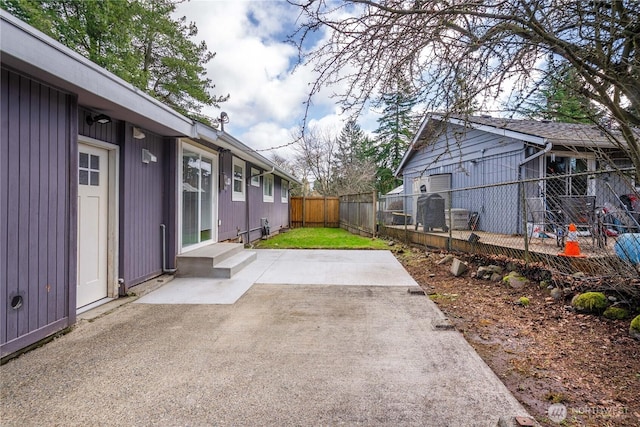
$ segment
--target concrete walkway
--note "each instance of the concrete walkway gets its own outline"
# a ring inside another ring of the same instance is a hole
[[[435,327],[444,324],[443,315],[427,297],[406,291],[417,285],[389,251],[308,251],[260,250],[257,261],[230,280],[176,279],[155,291],[92,321],[82,321],[74,331],[1,367],[1,426],[60,425],[257,426],[270,425],[497,426],[500,420],[528,414],[458,332]]]

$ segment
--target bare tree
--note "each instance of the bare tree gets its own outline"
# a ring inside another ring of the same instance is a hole
[[[324,196],[335,195],[334,180],[334,168],[336,152],[336,140],[327,130],[316,127],[304,130],[299,128],[298,134],[294,135],[296,154],[294,157],[294,164],[298,171],[298,176],[306,177],[313,181],[313,190]]]
[[[308,179],[305,172],[304,165],[300,165],[297,161],[285,157],[277,153],[272,153],[271,158],[272,162],[281,169],[297,177],[301,177],[301,183],[291,182],[289,183],[290,187],[290,194],[293,196],[305,196],[309,195],[310,191]]]
[[[337,84],[345,90],[335,93],[343,107],[360,110],[375,93],[388,91],[399,74],[411,77],[414,90],[427,111],[462,113],[478,109],[488,110],[491,102],[511,96],[525,99],[545,77],[545,63],[559,59],[567,62],[576,71],[576,78],[581,81],[580,94],[600,106],[614,124],[613,130],[603,127],[616,145],[630,155],[640,182],[640,138],[637,128],[640,124],[640,4],[637,0],[592,0],[588,1],[548,0],[349,0],[339,3],[320,0],[289,0],[300,8],[300,26],[292,38],[299,46],[302,59],[314,64],[319,76],[311,87],[310,98],[326,85]],[[328,41],[303,57],[304,49],[313,33],[321,29],[331,30]]]

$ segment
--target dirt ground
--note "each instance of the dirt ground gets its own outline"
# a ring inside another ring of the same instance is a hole
[[[598,316],[575,313],[570,306],[570,294],[564,299],[555,300],[533,280],[524,289],[516,290],[502,283],[472,278],[479,265],[470,264],[469,272],[457,278],[450,273],[450,264],[435,264],[445,255],[416,248],[405,248],[395,254],[407,270],[505,384],[542,426],[640,426],[640,343],[629,336],[628,331],[630,320],[610,320]],[[549,419],[548,408],[555,403],[562,403],[568,412],[565,420],[559,423]],[[525,307],[517,302],[523,296],[529,298],[529,305]]]

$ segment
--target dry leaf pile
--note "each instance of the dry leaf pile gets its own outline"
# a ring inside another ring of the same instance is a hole
[[[517,398],[540,424],[547,426],[560,425],[548,419],[547,410],[552,403],[562,403],[568,408],[568,416],[562,426],[640,426],[640,343],[629,336],[628,331],[630,320],[609,320],[602,317],[573,312],[569,304],[571,294],[557,300],[549,296],[549,290],[540,286],[534,270],[529,272],[534,279],[523,289],[515,290],[504,284],[471,277],[479,266],[471,258],[469,271],[461,277],[453,277],[447,264],[437,264],[444,254],[413,248],[400,251],[396,254],[407,270]],[[521,297],[529,298],[526,306],[519,302]]]

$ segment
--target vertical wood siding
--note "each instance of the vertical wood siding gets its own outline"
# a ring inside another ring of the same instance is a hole
[[[246,228],[246,206],[244,202],[236,202],[232,201],[233,184],[225,187],[224,182],[224,176],[228,177],[232,179],[232,154],[229,152],[221,152],[219,156],[219,183],[220,181],[218,196],[218,216],[220,223],[218,230],[218,240],[221,241],[237,238],[238,230],[244,231]],[[250,167],[245,170],[250,170]]]
[[[140,140],[132,138],[132,125],[126,123],[120,151],[120,214],[119,257],[120,275],[125,281],[127,288],[162,273],[162,248],[160,224],[165,222],[164,209],[168,206],[164,203],[165,197],[165,174],[167,164],[165,148],[161,137],[145,131],[146,137]],[[157,162],[142,163],[142,149],[147,149],[157,157]]]
[[[82,108],[78,118],[78,125],[81,135],[120,146],[119,173],[119,249],[119,277],[123,278],[126,289],[162,273],[162,238],[160,224],[167,225],[167,267],[174,265],[176,225],[165,223],[175,221],[175,213],[172,217],[168,212],[177,208],[169,203],[176,191],[170,177],[175,176],[176,159],[166,159],[173,154],[165,145],[176,148],[176,140],[168,140],[166,145],[162,137],[145,130],[145,138],[140,140],[132,138],[133,124],[115,120],[107,124],[87,124],[86,117],[98,113]],[[142,149],[147,149],[158,158],[156,163],[142,163]]]
[[[262,234],[260,229],[261,225],[261,218],[267,218],[271,231],[276,232],[282,228],[287,228],[289,225],[289,204],[281,202],[281,194],[282,180],[279,176],[274,176],[274,185],[273,202],[263,202],[263,187],[264,181],[262,176],[259,187],[249,186],[249,206],[250,228],[252,231],[250,235],[250,240],[253,241],[261,238]],[[250,164],[249,171],[251,167],[255,168],[257,167]]]
[[[70,96],[2,68],[1,87],[0,200],[0,279],[1,283],[0,302],[0,343],[3,356],[41,339],[54,332],[67,326],[75,320],[75,312],[69,309],[75,304],[75,255],[76,251],[75,200],[76,167],[77,141],[75,130],[75,104]],[[10,305],[15,297],[23,297],[22,307],[14,309]]]
[[[251,230],[249,240],[253,241],[261,238],[261,218],[267,218],[272,232],[289,226],[289,204],[281,201],[282,178],[274,175],[274,202],[263,202],[263,191],[264,177],[260,177],[260,187],[248,186],[245,202],[232,201],[232,187],[225,188],[221,184],[218,196],[218,208],[220,223],[218,241],[237,239],[238,229],[243,233],[247,231],[247,202],[249,209],[249,229]],[[220,176],[222,181],[224,175],[232,178],[232,153],[221,153],[219,157]],[[251,168],[258,169],[260,174],[266,171],[249,162],[245,162],[246,179],[250,180]]]

